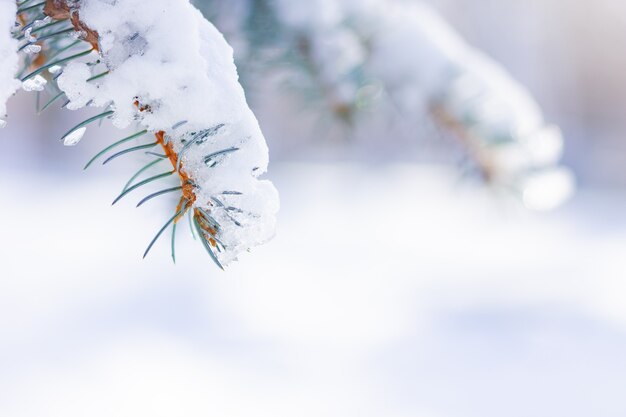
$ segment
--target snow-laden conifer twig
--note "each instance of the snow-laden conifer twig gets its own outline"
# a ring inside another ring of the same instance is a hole
[[[15,77],[18,66],[17,41],[12,37],[12,33],[15,26],[16,11],[17,9],[16,4],[12,1],[4,0],[0,2],[0,127],[4,126],[6,122],[3,120],[6,114],[6,101],[20,88],[20,83]]]
[[[115,143],[96,156],[88,165],[108,153],[113,153],[104,163],[130,153],[149,150],[156,159],[133,176],[115,202],[145,185],[175,176],[180,184],[176,187],[168,186],[142,200],[140,205],[158,196],[177,192],[180,197],[171,218],[159,232],[146,251],[144,257],[168,227],[172,226],[172,257],[174,252],[176,226],[187,213],[202,243],[220,268],[236,259],[239,254],[267,241],[273,236],[278,202],[277,192],[269,181],[257,179],[267,170],[268,150],[257,121],[247,104],[232,58],[232,50],[218,31],[186,0],[48,0],[40,6],[24,12],[29,17],[43,14],[54,21],[64,21],[72,27],[83,42],[76,44],[67,40],[56,46],[47,62],[30,69],[22,78],[25,84],[37,80],[58,81],[59,90],[45,106],[65,97],[67,109],[77,109],[87,106],[101,107],[103,111],[73,128],[62,137],[66,145],[77,145],[90,123],[107,118],[121,129],[138,122],[141,131]],[[142,179],[148,168],[162,165],[161,174]],[[123,145],[139,137],[145,144],[121,149]]]
[[[412,90],[420,92],[436,120],[453,131],[461,140],[487,180],[497,187],[511,189],[520,196],[527,207],[538,210],[545,210],[557,207],[570,197],[574,187],[573,175],[566,168],[558,166],[563,150],[563,137],[558,127],[546,124],[539,106],[528,90],[491,59],[470,46],[432,9],[422,4],[398,2],[392,5],[377,4],[370,12],[375,11],[380,23],[379,34],[373,37],[371,65],[374,71],[384,84],[391,87],[391,94],[401,95],[403,91]],[[418,54],[397,53],[411,47],[422,52]],[[371,22],[374,15],[362,17],[363,22]]]
[[[520,196],[529,208],[546,209],[555,207],[567,199],[573,190],[573,178],[567,169],[558,166],[563,147],[563,138],[558,128],[545,123],[541,110],[528,91],[495,62],[467,44],[432,8],[418,2],[398,0],[238,0],[246,4],[249,14],[258,9],[272,9],[277,24],[275,30],[283,33],[282,39],[292,39],[292,49],[300,50],[307,64],[305,68],[326,99],[324,103],[342,120],[349,119],[355,126],[365,119],[358,114],[364,98],[368,100],[367,92],[376,92],[381,85],[395,108],[411,116],[423,108],[430,109],[430,116],[457,136],[488,182],[500,189],[509,190]],[[195,0],[201,3],[220,4],[227,0]],[[260,35],[252,30],[247,36],[254,40]],[[251,30],[245,23],[238,25],[240,30]],[[238,26],[230,24],[231,31]]]

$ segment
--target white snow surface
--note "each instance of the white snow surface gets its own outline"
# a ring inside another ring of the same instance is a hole
[[[0,294],[0,415],[10,417],[175,417],[296,417],[526,417],[531,416],[624,417],[626,409],[623,392],[626,385],[626,311],[624,194],[620,190],[592,191],[584,189],[565,209],[546,215],[505,211],[480,189],[459,188],[456,175],[448,168],[341,164],[275,165],[271,171],[284,200],[280,234],[256,256],[223,272],[197,262],[203,251],[187,234],[180,242],[181,255],[176,267],[167,259],[168,241],[159,242],[154,262],[141,262],[140,249],[164,214],[134,211],[122,218],[103,204],[125,178],[107,174],[96,180],[52,175],[39,165],[17,172],[0,163],[0,194],[7,219],[0,248],[4,255]],[[146,234],[126,233],[139,225]],[[68,195],[81,197],[68,203]]]
[[[4,118],[6,114],[6,101],[20,88],[20,82],[15,78],[18,68],[17,41],[11,37],[11,32],[15,25],[16,7],[16,2],[9,0],[1,0],[0,3],[0,119]],[[5,124],[0,122],[0,128]]]
[[[22,89],[27,92],[36,91],[43,91],[47,82],[45,78],[40,75],[36,75],[36,76],[27,80],[22,83]]]
[[[239,254],[274,237],[275,215],[279,208],[278,195],[271,182],[257,179],[266,171],[268,163],[268,149],[256,118],[248,106],[233,60],[233,51],[216,28],[210,23],[186,0],[119,0],[115,2],[100,0],[85,0],[80,7],[80,19],[99,34],[99,48],[109,74],[95,81],[87,82],[88,78],[103,70],[81,63],[70,63],[59,78],[59,86],[69,96],[69,109],[77,109],[89,104],[97,106],[112,106],[115,112],[112,118],[114,124],[122,129],[137,120],[151,132],[164,131],[182,160],[182,167],[198,187],[195,206],[209,211],[221,226],[218,237],[227,249],[218,256],[224,265],[236,259]],[[143,106],[149,106],[149,110],[141,112],[134,103],[136,99]]]

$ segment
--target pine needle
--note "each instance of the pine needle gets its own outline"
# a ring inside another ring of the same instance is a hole
[[[67,21],[69,19],[64,19],[60,20],[56,20],[48,24],[41,26],[42,27],[33,28],[30,33],[32,34],[37,33],[44,30],[54,26],[56,26]],[[25,38],[25,35],[20,35],[17,39],[17,40],[21,40]],[[22,31],[24,31],[33,24],[31,23],[31,24],[26,26],[22,28]]]
[[[147,130],[143,130],[120,140],[107,147],[94,156],[85,166],[84,169],[85,171],[91,165],[100,157],[107,153],[107,152],[120,145],[130,141],[143,135],[147,133]]]
[[[27,7],[19,8],[16,13],[19,14],[36,8],[41,6],[45,5],[46,1],[42,1],[42,2]]]
[[[230,147],[232,148],[225,149],[211,154],[206,156],[204,159],[204,162],[207,166],[212,159],[221,155],[224,155],[235,152],[239,150],[239,148],[235,147]],[[209,167],[213,168],[216,166],[218,162],[216,161]]]
[[[160,162],[164,161],[162,159],[158,159],[148,164],[143,167],[133,175],[125,185],[122,191],[122,192],[126,191],[137,178],[143,173]]]
[[[61,59],[55,61],[45,65],[33,71],[21,79],[22,82],[34,77],[47,69],[52,67],[86,55],[90,54],[93,50],[93,48],[73,55],[72,56]],[[80,42],[82,41],[77,41]]]
[[[188,221],[191,233],[194,240],[197,240],[196,234],[195,230],[193,226],[193,213],[190,209],[190,211],[188,211]]]
[[[157,234],[150,243],[143,256],[144,260],[158,239],[163,233],[184,211],[187,207],[187,202],[185,202],[180,210],[161,228]]]
[[[21,46],[17,51],[21,51],[30,45],[32,45],[40,41],[41,41],[61,35],[72,32],[75,32],[75,29],[73,27],[49,34],[39,37],[33,42],[28,42]]]
[[[220,269],[225,270],[223,265],[219,261],[211,246],[210,242],[207,241],[205,233],[206,233],[200,226],[196,217],[193,218],[195,227],[202,243],[205,249],[211,258]]]
[[[171,256],[174,264],[176,264],[176,257],[175,246],[176,236],[177,224],[175,221],[172,228],[171,247]]]
[[[47,102],[38,112],[40,114],[43,112],[51,105],[59,99],[65,95],[65,93],[64,92],[60,92]]]
[[[115,112],[111,110],[112,111],[107,111],[87,119],[84,121],[75,126],[62,136],[61,140],[65,139],[68,136],[77,130],[91,123],[100,119],[105,118],[113,114]]]
[[[179,187],[175,187],[163,190],[153,193],[149,195],[143,199],[137,204],[137,208],[141,206],[145,203],[157,197],[176,191],[182,190],[182,186],[177,186]]]
[[[105,165],[111,161],[118,158],[119,157],[129,153],[152,148],[158,144],[158,142],[154,142],[148,144],[136,146],[116,153],[105,160],[102,165]]]
[[[112,205],[114,205],[125,196],[131,192],[142,186],[166,177],[170,176],[176,172],[174,171],[170,171],[151,177],[136,184],[130,187],[124,191],[113,201]]]

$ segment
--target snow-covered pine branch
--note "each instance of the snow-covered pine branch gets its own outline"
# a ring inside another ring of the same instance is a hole
[[[17,7],[13,1],[4,0],[0,2],[0,127],[4,126],[6,122],[3,120],[6,114],[6,101],[19,89],[20,85],[19,81],[15,77],[18,66],[17,41],[12,37],[12,33],[15,26],[15,20]]]
[[[187,0],[48,0],[25,15],[35,21],[42,18],[71,25],[81,42],[66,41],[42,52],[48,58],[21,78],[27,84],[45,77],[49,82],[58,79],[59,92],[53,96],[52,101],[64,96],[69,110],[87,106],[100,107],[104,111],[70,130],[63,138],[66,145],[75,145],[82,137],[88,123],[109,117],[115,126],[124,128],[137,122],[140,131],[104,150],[109,151],[136,138],[148,139],[145,143],[113,154],[107,161],[128,153],[141,150],[161,150],[152,154],[157,158],[137,174],[154,165],[164,165],[162,174],[129,183],[115,201],[146,184],[169,177],[177,176],[179,184],[144,198],[139,205],[162,194],[179,193],[179,202],[170,219],[150,244],[146,253],[169,226],[173,226],[172,251],[173,257],[176,224],[187,213],[206,249],[220,267],[232,262],[241,253],[270,239],[274,235],[276,213],[279,205],[277,193],[271,182],[257,179],[268,169],[268,149],[255,116],[249,108],[234,65],[232,50],[223,37]],[[26,43],[37,44],[47,36],[44,31]]]
[[[466,43],[433,9],[419,2],[400,0],[238,0],[240,19],[238,26],[229,20],[229,32],[235,39],[243,39],[247,34],[250,44],[260,36],[255,27],[246,23],[257,10],[271,10],[277,23],[274,31],[282,33],[281,41],[290,40],[291,44],[281,49],[300,51],[306,64],[304,68],[323,95],[322,103],[343,120],[348,120],[355,126],[369,118],[360,116],[359,110],[368,99],[367,91],[376,92],[382,85],[392,105],[387,107],[411,116],[426,109],[437,122],[449,128],[458,137],[487,180],[497,188],[511,191],[522,198],[527,206],[534,209],[548,209],[558,206],[572,194],[574,179],[567,169],[558,166],[563,147],[563,138],[558,128],[545,123],[541,110],[527,89],[517,82],[498,64]],[[211,9],[229,0],[195,0]]]
[[[563,137],[558,127],[546,124],[541,109],[528,90],[511,76],[504,68],[482,53],[469,45],[432,9],[423,4],[400,2],[380,3],[368,10],[369,15],[358,18],[362,25],[361,32],[372,31],[371,23],[377,21],[379,25],[375,35],[371,36],[371,68],[392,95],[400,96],[407,91],[419,91],[434,117],[457,134],[479,166],[487,180],[498,187],[509,189],[520,195],[527,207],[538,210],[547,210],[557,207],[570,197],[574,187],[573,175],[566,168],[558,166],[563,150]],[[405,53],[410,50],[416,53]]]

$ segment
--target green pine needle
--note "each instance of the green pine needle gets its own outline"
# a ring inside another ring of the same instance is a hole
[[[150,168],[163,161],[163,159],[158,159],[148,164],[147,164],[134,174],[125,185],[122,190],[122,192],[126,191],[137,178],[146,171],[150,169]]]
[[[177,191],[182,190],[182,186],[177,186],[179,187],[175,187],[159,191],[151,194],[146,197],[139,202],[136,207],[139,207],[151,200],[162,195]]]
[[[225,270],[223,265],[219,261],[211,246],[210,242],[206,238],[205,232],[200,226],[195,216],[193,219],[196,230],[205,249],[211,258],[220,269]]]
[[[52,67],[72,60],[90,54],[93,50],[93,48],[73,55],[72,56],[61,59],[55,61],[45,65],[33,71],[21,79],[22,82],[34,77],[47,69]],[[80,42],[82,41],[77,41]]]
[[[42,1],[42,2],[35,4],[31,6],[19,8],[16,13],[19,14],[36,8],[42,6],[46,4],[46,1]]]
[[[30,31],[31,35],[58,25],[65,22],[69,20],[70,19],[64,19],[60,20],[56,20],[48,24],[35,28],[34,28]],[[17,39],[17,40],[21,40],[25,38],[25,35],[20,35]],[[25,28],[21,29],[25,31]]]
[[[171,247],[171,256],[174,264],[176,264],[176,255],[175,246],[176,236],[177,224],[175,221],[172,228]]]
[[[193,226],[193,212],[194,211],[190,210],[188,212],[188,221],[191,233],[194,240],[197,240],[196,234],[195,230]]]
[[[101,78],[109,74],[109,71],[106,71],[104,72],[91,77],[86,80],[88,82],[93,81],[97,79]]]
[[[76,30],[72,27],[60,31],[45,35],[37,38],[35,42],[28,42],[21,46],[17,51],[21,51],[27,47],[27,46],[35,44],[37,42],[41,41],[58,36],[68,33],[73,32]]]
[[[145,152],[146,155],[154,156],[163,159],[168,159],[168,156],[163,154],[159,154],[159,153],[148,151],[150,152]]]
[[[112,111],[107,111],[87,119],[84,121],[75,126],[62,136],[61,140],[65,139],[68,136],[77,130],[93,122],[107,117],[113,114],[115,112],[111,110]]]
[[[84,170],[88,168],[99,158],[111,150],[120,145],[126,143],[147,133],[147,130],[143,130],[120,140],[107,147],[98,153],[85,165]]]
[[[112,205],[114,205],[125,196],[131,192],[142,186],[166,177],[170,176],[176,172],[174,171],[170,171],[151,177],[136,184],[128,188],[124,191],[113,201]]]
[[[111,161],[120,157],[126,154],[146,149],[150,149],[157,145],[159,143],[157,142],[141,145],[126,149],[116,153],[105,160],[102,165],[105,165]]]
[[[240,149],[236,147],[232,147],[230,148],[215,152],[205,157],[204,160],[205,165],[208,165],[211,161],[212,159],[221,155],[224,155],[235,152],[239,150]],[[211,166],[212,169],[217,164],[217,162],[214,162]]]
[[[169,226],[173,223],[174,223],[177,218],[183,213],[187,206],[187,202],[185,202],[180,210],[161,228],[157,234],[150,243],[143,256],[144,260],[158,239]]]
[[[40,109],[38,113],[40,114],[42,113],[50,106],[55,102],[64,96],[65,94],[64,92],[60,92],[52,98]]]
[[[77,40],[61,48],[53,53],[49,58],[50,60],[54,58],[55,58],[73,47],[83,43],[83,41],[81,40]]]

